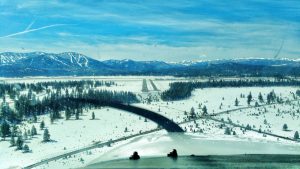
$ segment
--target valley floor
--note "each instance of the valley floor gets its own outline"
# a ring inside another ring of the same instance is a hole
[[[135,151],[139,152],[142,157],[164,156],[175,147],[180,155],[209,155],[252,154],[300,154],[300,142],[293,141],[294,133],[300,130],[299,116],[300,104],[293,94],[300,88],[292,87],[272,87],[214,88],[198,89],[193,92],[192,97],[186,100],[167,102],[160,100],[159,94],[168,88],[170,82],[176,81],[176,78],[148,77],[136,77],[128,79],[115,79],[116,86],[98,88],[116,91],[132,91],[138,95],[142,102],[134,105],[157,112],[180,124],[186,132],[185,134],[169,134],[162,130],[156,132],[111,144],[110,146],[101,147],[86,151],[42,165],[36,168],[72,168],[83,167],[91,164],[114,159],[127,158]],[[19,127],[24,131],[30,129],[34,125],[38,130],[38,135],[32,138],[28,138],[26,142],[32,151],[31,153],[23,153],[19,151],[15,151],[13,147],[9,147],[9,139],[0,142],[0,168],[13,168],[24,167],[47,158],[62,154],[90,145],[128,136],[157,128],[157,124],[135,115],[111,108],[104,107],[99,109],[86,110],[78,121],[73,117],[67,121],[63,119],[57,120],[51,125],[49,115],[38,116],[38,123],[23,122]],[[254,106],[260,92],[265,99],[272,90],[286,102],[279,104],[266,105],[262,102],[258,108]],[[43,119],[53,141],[49,143],[42,143],[43,131],[38,127]],[[203,105],[207,107],[208,112],[215,120],[201,117]],[[239,97],[243,94],[247,96],[250,92],[254,97],[249,107],[246,98]],[[197,116],[194,120],[188,117],[193,106]],[[146,79],[147,92],[142,92],[143,79]],[[264,132],[278,135],[289,139],[280,138],[266,134]],[[92,112],[96,114],[96,120],[91,120]],[[284,123],[288,125],[288,130],[282,130]],[[239,99],[239,105],[235,106],[235,99]],[[224,134],[227,127],[231,134]],[[245,126],[250,126],[252,130],[245,130]],[[113,77],[107,80],[115,81]],[[189,79],[177,79],[183,81]],[[153,81],[154,85],[149,79]]]

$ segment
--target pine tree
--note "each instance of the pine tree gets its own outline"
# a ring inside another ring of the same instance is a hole
[[[294,139],[296,140],[299,139],[299,134],[297,130],[294,135]]]
[[[45,124],[43,120],[40,124],[40,128],[42,131],[45,127]]]
[[[17,149],[18,150],[22,150],[24,142],[21,136],[20,135],[17,139],[16,143]]]
[[[30,136],[31,136],[31,130],[29,128],[27,131],[27,135]]]
[[[4,121],[1,125],[1,135],[5,141],[5,136],[6,138],[9,134],[10,136],[10,126],[4,119]]]
[[[31,131],[31,136],[33,136],[37,135],[37,131],[34,125],[33,124]]]
[[[226,127],[224,134],[229,135],[231,135],[231,132],[229,128],[230,127]]]
[[[75,116],[76,120],[79,120],[79,110],[77,110]]]
[[[43,142],[49,142],[50,140],[50,134],[48,130],[49,129],[45,129],[44,131],[43,138]]]
[[[35,124],[37,121],[37,117],[36,113],[33,113],[33,120]]]
[[[288,128],[287,124],[285,124],[284,123],[283,128],[284,131],[288,130]]]
[[[69,108],[67,108],[65,112],[65,119],[68,120],[69,120],[71,116],[71,112]]]
[[[208,108],[204,105],[202,109],[203,113],[203,115],[207,115],[208,114],[207,109]]]
[[[96,113],[92,112],[92,120],[96,119],[95,118],[95,114]]]
[[[198,104],[198,109],[201,109],[201,103]]]
[[[191,118],[195,118],[196,115],[195,112],[194,108],[192,107],[190,111],[190,116]]]
[[[251,130],[251,127],[248,123],[246,126],[246,130]]]
[[[267,104],[270,104],[271,102],[271,95],[269,93],[267,96]]]
[[[264,102],[263,95],[262,97],[261,91],[258,96],[259,102],[262,103]]]
[[[251,91],[247,97],[247,102],[249,106],[252,100],[252,96]]]
[[[239,104],[239,102],[237,98],[236,98],[235,102],[235,106],[238,106]]]
[[[28,145],[26,143],[23,148],[23,152],[26,153],[28,153],[30,150]]]

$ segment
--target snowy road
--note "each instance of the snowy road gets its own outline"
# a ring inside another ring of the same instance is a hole
[[[111,144],[119,142],[136,137],[151,133],[161,130],[162,129],[153,129],[155,130],[151,130],[128,136],[105,142],[99,142],[92,145],[75,150],[53,157],[41,160],[41,161],[25,167],[22,169],[29,169],[34,168],[41,165],[46,164],[52,161],[53,161],[70,156],[75,154],[89,150],[96,148],[105,147],[103,146],[108,146]]]

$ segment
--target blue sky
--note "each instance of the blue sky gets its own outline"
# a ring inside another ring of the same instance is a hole
[[[204,60],[238,58],[273,58],[280,48],[279,58],[300,58],[300,0],[288,0],[284,1],[278,0],[249,0],[245,1],[229,0],[153,0],[70,0],[0,0],[0,52],[12,51],[17,52],[43,51],[56,53],[70,51],[78,52],[100,60],[113,59],[158,60],[170,61],[193,60]]]

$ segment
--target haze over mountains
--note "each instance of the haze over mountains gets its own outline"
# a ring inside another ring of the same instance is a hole
[[[120,60],[113,60],[99,61],[78,53],[72,52],[59,53],[59,54],[39,52],[25,53],[19,53],[8,52],[4,53],[0,53],[0,77],[45,76],[60,76],[103,75],[164,75],[187,76],[216,76],[220,75],[237,76],[250,76],[299,75],[300,73],[300,60],[278,59],[232,59],[224,60],[202,61],[193,62],[191,61],[185,61],[177,63],[169,63],[161,61],[148,61]]]

